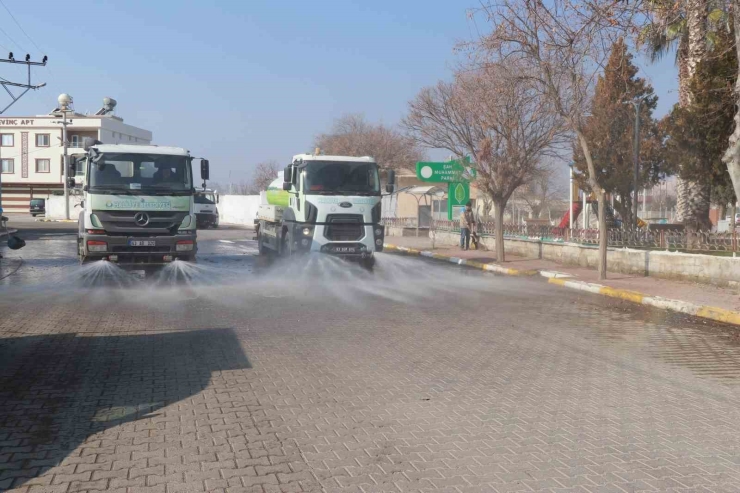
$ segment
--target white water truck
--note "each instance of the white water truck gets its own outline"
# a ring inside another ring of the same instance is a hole
[[[357,157],[321,155],[317,154],[302,154],[294,156],[292,162],[262,195],[264,201],[259,205],[256,226],[259,254],[265,254],[270,250],[284,256],[310,252],[319,252],[359,261],[366,267],[372,267],[375,259],[374,253],[382,251],[384,240],[384,228],[381,224],[381,191],[378,165],[372,157]],[[395,176],[392,170],[388,172],[387,193],[393,193]]]
[[[78,254],[81,262],[103,259],[124,264],[154,265],[167,263],[176,259],[194,261],[197,250],[196,221],[192,167],[193,158],[185,148],[146,145],[118,145],[102,144],[92,139],[85,139],[85,154],[74,155],[70,166],[74,172],[70,185],[81,188],[83,198],[79,215]],[[204,188],[209,175],[209,162],[201,158],[201,176]]]
[[[196,189],[194,197],[194,210],[197,219],[196,223],[198,228],[218,228],[220,220],[219,209],[218,211],[219,196],[218,192],[210,189]]]

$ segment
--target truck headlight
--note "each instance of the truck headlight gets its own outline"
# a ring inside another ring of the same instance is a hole
[[[310,236],[312,232],[311,228],[306,227],[306,228],[303,229],[303,235],[306,236]]]
[[[181,241],[178,241],[176,245],[176,251],[180,252],[187,251],[192,251],[194,248],[194,242],[191,240],[185,240]]]
[[[375,240],[375,244],[378,246],[382,246],[383,244],[383,240],[379,238]]]
[[[381,236],[383,234],[383,230],[379,228],[378,228],[376,229],[375,230],[375,236]]]

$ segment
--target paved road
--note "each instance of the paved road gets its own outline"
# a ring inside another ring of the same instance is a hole
[[[25,229],[29,246],[17,252],[3,251],[0,279],[0,490],[23,491],[211,492],[376,491],[541,491],[545,492],[738,491],[740,480],[740,346],[733,330],[570,291],[527,279],[504,278],[410,258],[382,255],[373,274],[323,256],[304,262],[271,262],[257,257],[248,231],[231,229],[202,232],[200,262],[188,268],[174,267],[148,280],[102,265],[82,268],[76,265],[70,225],[34,225],[36,230]]]

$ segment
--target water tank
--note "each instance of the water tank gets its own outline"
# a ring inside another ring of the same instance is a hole
[[[288,207],[290,194],[282,188],[283,184],[283,178],[279,177],[268,185],[266,193],[266,196],[268,204],[279,206]]]
[[[63,93],[58,96],[58,102],[60,109],[68,109],[71,104],[72,104],[73,100],[73,99],[69,94]]]
[[[117,104],[117,102],[114,98],[105,97],[103,100],[103,107],[107,112],[113,111]]]

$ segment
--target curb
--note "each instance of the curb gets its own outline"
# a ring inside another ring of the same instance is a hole
[[[515,269],[510,269],[493,264],[484,264],[439,254],[427,251],[422,251],[388,244],[384,244],[384,250],[393,251],[451,262],[459,265],[463,265],[508,275],[521,276],[534,276],[539,275],[546,278],[548,283],[568,288],[620,299],[640,304],[681,313],[718,322],[731,324],[740,326],[740,312],[710,306],[698,305],[687,302],[643,294],[639,292],[609,287],[603,285],[567,279],[569,275],[552,271],[522,271]]]
[[[402,247],[390,244],[384,244],[384,250],[400,252],[410,255],[421,256],[450,262],[459,265],[466,266],[497,273],[514,276],[534,276],[538,275],[538,271],[530,270],[522,270],[507,268],[494,264],[487,264],[449,256],[437,254],[429,251],[422,251],[410,248]]]
[[[51,222],[70,223],[77,223],[78,221],[79,220],[53,219],[36,219],[36,222]]]

